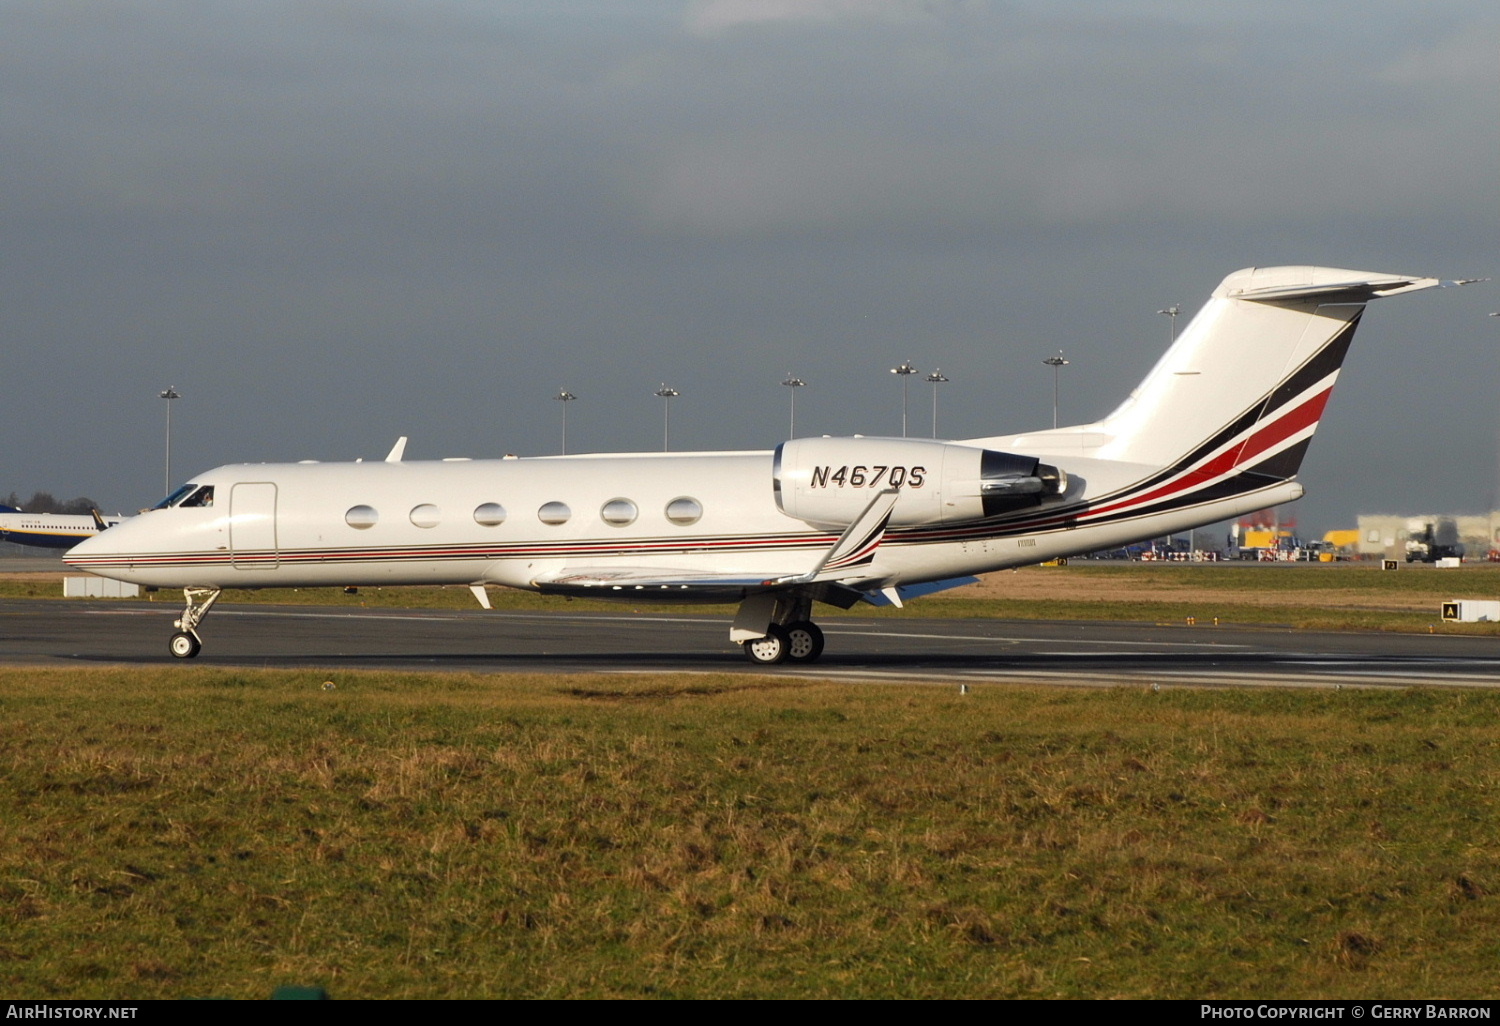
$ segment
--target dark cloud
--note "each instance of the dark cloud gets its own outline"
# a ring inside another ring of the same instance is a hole
[[[151,501],[161,484],[162,387],[177,385],[175,476],[233,460],[378,456],[403,432],[415,457],[555,449],[560,384],[582,396],[569,410],[572,447],[650,448],[660,443],[660,380],[677,385],[673,442],[700,448],[771,446],[785,427],[785,372],[800,374],[799,429],[880,434],[899,429],[898,389],[886,369],[905,358],[952,376],[941,397],[943,432],[969,436],[1025,429],[1050,421],[1050,379],[1039,359],[1062,346],[1073,360],[1062,387],[1066,419],[1105,414],[1160,354],[1168,302],[1191,307],[1241,265],[1295,262],[1450,276],[1493,273],[1500,17],[1479,2],[1449,5],[1441,18],[1399,3],[1235,7],[1157,2],[1086,4],[727,0],[690,4],[44,3],[0,7],[1,323],[6,345],[7,488],[93,495],[124,509]],[[1396,299],[1372,309],[1307,466],[1306,521],[1332,527],[1367,509],[1477,509],[1498,499],[1494,290]]]

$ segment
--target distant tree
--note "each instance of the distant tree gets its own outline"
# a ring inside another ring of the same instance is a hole
[[[58,500],[50,493],[43,491],[35,492],[29,500],[22,502],[14,491],[3,502],[8,505],[22,509],[30,513],[45,513],[86,515],[99,506],[90,497],[82,496],[62,502]]]

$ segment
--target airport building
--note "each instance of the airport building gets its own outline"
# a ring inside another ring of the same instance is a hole
[[[1483,514],[1463,515],[1419,514],[1411,515],[1379,514],[1360,514],[1357,519],[1359,540],[1358,552],[1361,556],[1377,558],[1403,558],[1410,544],[1434,543],[1449,546],[1456,544],[1463,545],[1465,558],[1483,560],[1493,550],[1500,550],[1500,510]]]

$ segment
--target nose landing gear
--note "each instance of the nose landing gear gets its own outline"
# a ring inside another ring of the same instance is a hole
[[[169,642],[169,651],[175,658],[188,659],[197,656],[203,644],[196,629],[222,593],[220,588],[188,587],[184,589],[186,604],[182,617],[173,622],[179,633],[173,634]]]

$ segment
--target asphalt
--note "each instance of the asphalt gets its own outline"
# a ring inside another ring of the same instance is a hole
[[[0,573],[67,572],[71,569],[62,561],[61,556],[65,550],[16,545],[8,542],[0,542]]]
[[[746,672],[865,682],[921,682],[935,685],[1041,683],[1065,685],[1334,686],[1500,686],[1500,639],[1437,635],[1322,633],[1285,629],[1116,623],[830,617],[821,622],[828,639],[824,658],[810,666],[753,667],[728,640],[728,621],[723,617],[671,614],[387,610],[220,604],[200,626],[205,646],[193,665],[498,673],[675,672]],[[99,600],[0,600],[0,665],[84,666],[115,663],[185,665],[166,650],[181,603],[164,594],[153,604]]]

